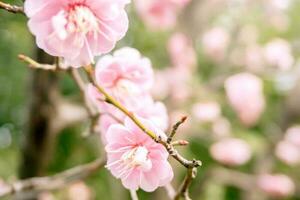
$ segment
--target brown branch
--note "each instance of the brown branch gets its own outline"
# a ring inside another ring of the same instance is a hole
[[[144,124],[131,112],[126,108],[119,102],[109,94],[105,91],[105,89],[98,85],[97,86],[93,73],[94,75],[94,69],[90,66],[88,66],[84,68],[88,75],[90,80],[91,80],[100,93],[105,97],[105,101],[110,104],[117,108],[121,111],[127,116],[145,133],[158,143],[162,144],[167,150],[170,155],[184,166],[187,168],[199,167],[201,165],[201,161],[196,160],[192,160],[192,161],[186,159],[178,153],[178,151],[174,148],[175,147],[160,137],[157,137],[155,133],[144,126]],[[184,122],[186,118],[184,120],[184,118],[180,121],[184,121],[182,123]]]
[[[42,64],[37,62],[31,58],[22,54],[21,54],[17,56],[19,57],[18,58],[22,61],[28,64],[29,67],[36,69],[40,69],[52,71],[58,70],[57,69],[56,65]]]
[[[197,171],[197,167],[201,166],[201,161],[197,160],[193,160],[191,161],[186,159],[181,155],[178,152],[175,148],[171,143],[172,139],[180,125],[186,121],[187,117],[183,117],[179,122],[175,124],[171,133],[170,137],[166,140],[156,136],[155,132],[146,128],[143,123],[141,123],[139,119],[131,112],[109,94],[105,90],[105,89],[98,85],[95,80],[94,73],[94,69],[91,65],[84,68],[90,80],[96,87],[101,94],[105,96],[105,101],[110,104],[117,108],[121,111],[127,116],[145,133],[157,142],[161,144],[165,147],[169,154],[171,156],[180,163],[187,168],[187,174],[185,179],[182,184],[178,193],[175,198],[176,200],[183,196],[186,200],[190,200],[189,196],[188,189],[192,181],[196,177]]]
[[[173,138],[175,135],[179,127],[186,121],[187,117],[188,116],[185,116],[181,118],[181,120],[176,123],[173,127],[169,137],[168,136],[167,143],[170,143],[173,139]]]
[[[17,14],[15,13],[19,13],[24,14],[24,12],[23,7],[18,6],[14,5],[11,5],[0,1],[0,9],[3,9],[9,12]]]
[[[37,193],[45,191],[50,191],[59,189],[79,180],[85,179],[91,175],[96,172],[105,165],[106,161],[103,159],[99,159],[87,164],[79,166],[73,168],[49,177],[37,177],[28,179],[21,181],[16,182],[12,184],[4,186],[0,191],[0,197],[5,197],[9,195],[13,195],[16,194],[22,196],[26,196],[29,194]]]
[[[191,200],[188,190],[190,185],[191,185],[193,179],[196,177],[197,173],[197,169],[196,167],[192,167],[187,169],[187,173],[184,180],[177,193],[174,199],[177,200],[178,200],[182,197],[186,200]]]

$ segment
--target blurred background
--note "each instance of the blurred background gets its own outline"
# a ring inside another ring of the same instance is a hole
[[[130,19],[130,27],[126,37],[115,47],[130,46],[136,48],[151,60],[156,72],[156,81],[153,91],[154,98],[164,102],[168,108],[171,125],[187,114],[188,120],[179,130],[177,138],[189,140],[190,144],[186,147],[179,147],[179,151],[187,157],[200,159],[203,163],[190,189],[192,198],[202,200],[221,200],[300,199],[300,102],[300,27],[300,0],[193,0],[182,3],[169,0],[135,0],[128,8]],[[79,91],[70,77],[65,73],[54,74],[30,69],[16,58],[21,53],[34,57],[43,62],[52,61],[35,47],[34,39],[27,29],[25,16],[0,11],[0,185],[17,179],[35,176],[50,175],[93,160],[103,154],[103,147],[97,134],[85,137],[89,124]],[[39,196],[41,200],[64,199],[76,200],[95,199],[130,199],[129,192],[122,187],[120,181],[113,178],[107,170],[103,169],[85,181],[76,183],[64,189],[50,193],[44,193]],[[170,160],[176,175],[172,184],[178,187],[185,174],[185,168]],[[138,190],[141,199],[167,199],[164,188],[150,194]],[[22,0],[6,2],[22,6]]]

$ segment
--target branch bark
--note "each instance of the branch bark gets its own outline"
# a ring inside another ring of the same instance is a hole
[[[15,14],[18,13],[24,14],[24,12],[23,7],[18,6],[5,3],[0,1],[0,9],[3,9],[7,11]]]
[[[39,193],[45,191],[50,191],[59,189],[77,181],[84,179],[88,177],[96,172],[105,165],[106,162],[105,159],[99,159],[87,164],[79,166],[73,168],[49,177],[37,177],[28,179],[4,186],[0,191],[0,197],[5,197],[9,195],[15,195],[24,198],[28,198],[35,197]]]

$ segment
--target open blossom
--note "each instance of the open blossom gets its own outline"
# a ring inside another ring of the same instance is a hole
[[[238,115],[239,118],[242,123],[248,126],[251,126],[255,124],[264,110],[265,106],[265,101],[263,93],[263,85],[261,79],[252,74],[248,73],[242,73],[231,76],[225,82],[225,88],[228,99],[231,105]]]
[[[146,25],[155,30],[159,29],[160,30],[164,30],[172,28],[176,23],[179,10],[189,2],[189,0],[135,0],[135,4],[136,6],[137,12],[141,17],[146,24]]]
[[[127,101],[125,100],[131,96],[135,96],[140,95],[149,91],[153,84],[153,72],[150,60],[148,58],[142,57],[140,53],[135,49],[127,47],[122,48],[122,49],[115,51],[113,55],[107,55],[101,58],[98,62],[96,66],[95,75],[96,79],[96,83],[103,87],[112,95],[118,100],[122,102]]]
[[[173,65],[177,66],[190,67],[194,67],[196,64],[196,53],[192,45],[192,41],[185,35],[182,33],[176,33],[171,36],[171,37],[168,42],[168,46],[167,46],[170,57],[173,64]]]
[[[130,120],[127,118],[124,125],[119,124],[111,125],[108,130],[107,137],[107,141],[108,143],[105,148],[108,160],[106,166],[116,178],[120,179],[126,189],[136,190],[140,188],[148,192],[153,191],[159,187],[167,184],[173,179],[173,171],[168,161],[168,153],[162,145],[155,142]],[[165,139],[166,135],[158,129],[150,121],[144,120],[140,120],[146,125],[149,130],[153,130],[155,133]]]
[[[282,39],[277,38],[267,43],[264,49],[264,55],[267,63],[272,66],[276,67],[281,70],[287,70],[291,68],[294,63],[294,58],[292,54],[292,50],[290,45],[287,41]]]
[[[169,121],[167,110],[165,106],[162,102],[154,102],[151,100],[147,101],[144,101],[142,106],[137,105],[137,107],[130,110],[136,117],[141,117],[150,121],[156,126],[163,131],[166,131],[168,127]],[[114,109],[109,112],[102,114],[99,120],[98,127],[97,125],[98,130],[101,134],[102,141],[105,145],[107,142],[107,131],[109,127],[113,124],[121,123],[125,121],[126,116],[120,111]]]
[[[245,164],[251,157],[251,150],[249,145],[244,141],[240,139],[232,138],[226,138],[228,139],[223,139],[220,141],[212,145],[210,149],[210,152],[213,158],[222,164],[234,166]]]
[[[101,58],[98,62],[96,66],[95,73],[96,84],[102,87],[111,95],[117,100],[123,104],[127,109],[132,109],[140,105],[142,101],[145,101],[150,98],[148,94],[153,83],[153,72],[150,60],[147,58],[142,57],[138,51],[128,47],[126,47],[116,51],[113,55],[107,55]],[[102,103],[102,106],[109,106],[105,103]],[[101,96],[99,93],[99,99]]]
[[[275,175],[267,174],[263,174],[258,177],[258,179],[257,183],[260,189],[266,193],[270,196],[276,198],[283,198],[293,194],[295,191],[295,185],[291,178],[283,174],[273,174]]]
[[[224,29],[220,27],[215,27],[205,32],[202,38],[202,42],[204,51],[209,57],[216,61],[220,61],[223,60],[230,41],[230,37],[227,31]]]
[[[57,56],[65,58],[66,64],[77,67],[93,63],[94,56],[100,55],[104,53],[107,53],[113,49],[117,41],[123,37],[127,31],[128,27],[128,20],[127,15],[124,9],[125,5],[131,1],[129,0],[63,0],[26,0],[24,6],[26,15],[30,18],[28,24],[31,32],[36,36],[37,45],[49,54],[53,56]]]

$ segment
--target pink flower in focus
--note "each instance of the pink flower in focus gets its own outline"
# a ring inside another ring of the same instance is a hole
[[[196,64],[196,54],[194,49],[192,45],[192,41],[185,35],[182,33],[174,33],[169,40],[167,48],[171,59],[173,64],[173,65],[177,66],[190,67],[194,67]]]
[[[216,61],[220,61],[224,59],[225,54],[230,41],[230,37],[227,31],[224,29],[220,27],[215,27],[205,32],[202,38],[202,42],[204,50],[204,51],[208,56]]]
[[[283,198],[289,196],[293,194],[295,190],[295,185],[291,178],[283,174],[273,174],[275,175],[267,174],[263,174],[258,177],[258,179],[257,183],[260,189],[270,196],[272,197],[279,198]]]
[[[169,120],[167,112],[167,110],[164,104],[160,102],[154,102],[151,100],[147,101],[144,101],[142,106],[138,106],[130,111],[137,117],[141,117],[150,121],[157,126],[160,130],[165,131],[167,130],[169,124]],[[108,129],[112,124],[123,123],[126,116],[120,111],[114,109],[110,111],[112,112],[107,112],[101,115],[97,127],[97,132],[101,132],[101,138],[104,144],[108,143],[107,142],[107,137],[106,139]]]
[[[226,165],[235,166],[242,165],[246,163],[251,157],[251,150],[249,145],[244,141],[240,139],[231,138],[227,138],[220,141],[212,145],[210,149],[210,152],[213,158],[219,162]]]
[[[206,102],[202,103],[199,103],[195,104],[192,108],[193,116],[194,114],[195,118],[201,122],[212,122],[216,120],[220,117],[221,111],[220,105],[216,102]]]
[[[31,31],[36,37],[37,45],[49,54],[53,56],[57,56],[65,58],[66,64],[76,67],[87,65],[94,62],[94,56],[100,55],[104,53],[107,53],[113,49],[117,41],[123,38],[128,28],[128,19],[124,8],[131,0],[100,0],[102,1],[93,0],[26,0],[24,6],[25,12],[29,19],[28,25]]]
[[[148,26],[152,29],[155,30],[164,30],[172,28],[176,23],[177,19],[177,15],[180,9],[188,3],[188,0],[135,0],[135,5],[138,13],[146,24]]]
[[[148,192],[153,191],[159,187],[167,184],[173,179],[173,171],[167,159],[168,157],[168,153],[162,145],[155,142],[131,121],[127,118],[124,125],[117,124],[113,125],[108,129],[107,138],[108,143],[105,148],[108,160],[106,166],[116,178],[121,179],[122,182],[125,188],[133,190],[140,188]],[[158,129],[150,122],[146,120],[142,120],[145,125],[151,130],[165,139],[166,135]]]
[[[139,52],[135,49],[126,47],[116,51],[113,55],[107,55],[103,57],[98,61],[96,66],[95,73],[96,83],[102,87],[111,95],[120,102],[126,107],[130,109],[136,106],[142,97],[149,98],[148,94],[153,84],[153,72],[150,60],[141,56]]]
[[[269,65],[279,68],[281,70],[289,70],[292,66],[294,63],[294,58],[292,54],[292,50],[290,45],[287,41],[282,39],[277,38],[267,43],[264,49],[264,55],[266,60]]]
[[[263,87],[261,79],[252,74],[248,73],[241,73],[232,76],[227,79],[225,83],[225,88],[228,99],[231,105],[238,115],[242,123],[248,126],[251,126],[255,124],[264,110],[265,106],[265,100],[263,94]]]

